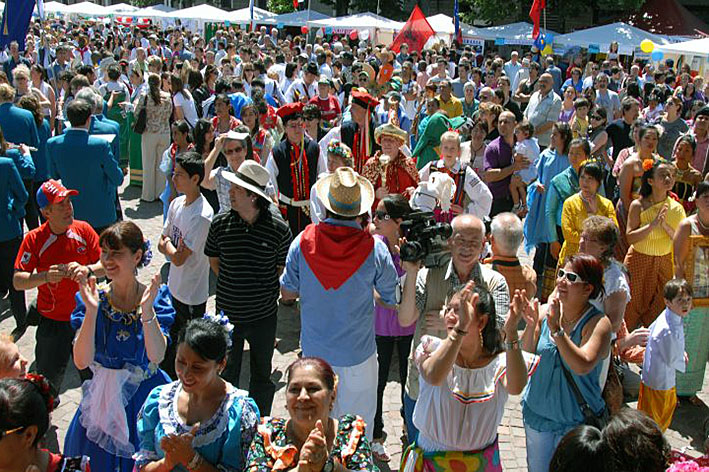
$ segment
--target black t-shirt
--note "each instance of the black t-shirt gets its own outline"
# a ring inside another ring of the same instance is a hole
[[[612,156],[614,162],[621,150],[633,146],[634,143],[631,134],[631,125],[626,123],[623,119],[619,119],[607,126],[606,131],[608,135],[608,138],[613,147],[613,154]]]

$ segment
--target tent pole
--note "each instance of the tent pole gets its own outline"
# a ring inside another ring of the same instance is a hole
[[[543,10],[544,31],[546,34],[547,28],[547,17],[546,12],[547,8],[546,7],[546,3],[545,6]]]

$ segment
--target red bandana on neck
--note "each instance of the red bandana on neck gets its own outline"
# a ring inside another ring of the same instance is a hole
[[[322,222],[316,225],[312,224],[307,226],[301,236],[300,246],[303,255],[311,270],[326,290],[340,288],[360,267],[369,256],[374,246],[374,239],[368,232],[361,229],[348,226],[340,226]]]

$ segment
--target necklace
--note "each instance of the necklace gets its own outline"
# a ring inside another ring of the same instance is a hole
[[[709,231],[709,225],[704,224],[704,223],[701,219],[699,214],[697,214],[697,220],[701,228],[705,231]]]

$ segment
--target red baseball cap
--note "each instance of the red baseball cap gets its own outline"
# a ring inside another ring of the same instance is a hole
[[[36,198],[39,208],[42,209],[51,204],[58,203],[68,196],[72,196],[80,194],[77,190],[69,190],[56,180],[48,180],[41,185],[36,194]]]

